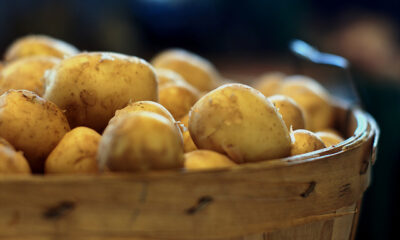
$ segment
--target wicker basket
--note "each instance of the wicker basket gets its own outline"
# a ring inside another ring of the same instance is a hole
[[[52,176],[0,177],[0,238],[9,240],[24,239],[32,240],[63,239],[85,240],[104,239],[123,240],[132,239],[137,240],[154,239],[161,240],[221,239],[242,240],[259,239],[278,240],[287,239],[328,240],[354,239],[362,196],[369,184],[371,166],[374,161],[379,130],[373,119],[363,111],[356,109],[351,111],[337,107],[337,128],[350,137],[337,146],[300,156],[251,164],[247,164],[227,170],[198,172],[154,172],[148,174],[93,176]]]

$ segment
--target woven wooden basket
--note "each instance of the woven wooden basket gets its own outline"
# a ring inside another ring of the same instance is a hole
[[[63,239],[86,240],[110,239],[117,240],[149,240],[153,239],[162,240],[222,239],[239,240],[261,239],[276,240],[288,239],[325,240],[354,239],[362,196],[369,184],[371,166],[374,161],[379,130],[372,117],[358,109],[350,110],[338,106],[337,111],[337,128],[349,137],[337,146],[300,156],[243,165],[227,170],[196,172],[157,172],[146,174],[91,176],[52,176],[0,177],[0,238],[11,240],[21,239],[34,240]]]

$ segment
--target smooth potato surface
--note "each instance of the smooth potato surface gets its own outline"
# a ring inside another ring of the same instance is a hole
[[[292,132],[292,136],[293,140],[291,150],[291,156],[298,155],[322,149],[326,147],[322,140],[315,134],[314,133],[307,130],[301,129],[299,129]]]
[[[292,76],[285,78],[284,82],[279,90],[279,94],[285,95],[291,98],[301,107],[304,112],[306,125],[306,129],[313,131],[318,131],[323,129],[332,127],[335,118],[334,114],[334,110],[331,98],[328,92],[317,82],[311,78],[298,75],[300,76]]]
[[[153,68],[145,61],[136,57],[130,57],[122,54],[99,52],[92,53],[82,53],[63,60],[54,68],[45,75],[46,83],[47,84],[44,97],[58,105],[62,109],[66,111],[65,113],[72,127],[82,126],[86,126],[101,132],[106,126],[108,122],[113,116],[116,110],[123,108],[130,102],[145,100],[158,101],[157,84],[157,79]]]
[[[176,72],[169,69],[159,68],[157,68],[155,69],[158,80],[158,86],[161,87],[168,84],[182,85],[187,86],[187,85],[191,86],[181,75]]]
[[[189,116],[187,113],[180,121],[180,126],[182,133],[183,137],[184,151],[185,153],[193,151],[198,149],[194,142],[193,141],[192,136],[191,138],[188,126]]]
[[[195,150],[184,155],[185,159],[185,169],[190,170],[200,170],[215,169],[228,168],[237,165],[236,163],[235,163],[226,156],[222,154],[213,151],[207,150]]]
[[[71,174],[94,173],[98,173],[97,151],[101,136],[95,131],[89,128],[83,127],[77,127],[64,135],[64,136],[47,158],[45,164],[45,173],[52,174]]]
[[[339,144],[341,142],[345,140],[340,136],[334,133],[325,131],[321,131],[316,133],[316,135],[323,141],[326,146],[327,147],[328,147]]]
[[[1,138],[0,139],[0,175],[17,174],[30,174],[31,172],[29,165],[22,152],[17,152],[5,139]]]
[[[172,84],[169,84],[164,86],[159,89],[159,103],[162,105],[173,115],[175,119],[179,119],[183,117],[188,113],[190,109],[196,102],[199,98],[199,92],[195,89],[189,86],[176,85]]]
[[[17,150],[23,152],[30,165],[33,172],[43,172],[44,162],[50,152],[51,152],[61,139],[70,129],[68,122],[62,111],[54,104],[40,97],[32,92],[24,90],[10,90],[0,96],[0,137],[2,137],[12,144]]]
[[[290,138],[289,133],[281,117],[274,106],[258,91],[252,88],[242,84],[228,84],[215,89],[204,96],[195,104],[190,112],[189,121],[189,130],[195,144],[201,149],[207,149],[226,154],[234,161],[238,163],[260,161],[288,156],[290,152]]]
[[[11,61],[30,56],[51,56],[56,57],[61,59],[67,56],[70,56],[78,53],[78,49],[71,45],[67,43],[57,39],[42,35],[29,35],[18,39],[10,45],[5,54],[5,61]]]
[[[45,82],[44,84],[43,76],[46,70],[50,69],[56,65],[60,61],[58,58],[45,56],[33,56],[16,60],[6,65],[0,73],[0,95],[10,89],[22,89],[32,91],[41,96],[43,95]]]
[[[172,70],[176,72],[182,76],[187,82],[196,88],[201,91],[209,91],[217,87],[220,77],[217,71],[213,65],[207,60],[193,53],[180,49],[172,49],[161,52],[151,61],[154,66],[158,68],[164,68]]]
[[[107,167],[112,171],[125,172],[130,172],[154,170],[176,169],[183,167],[183,143],[181,135],[176,130],[175,125],[161,115],[149,112],[135,112],[123,115],[108,125],[103,134],[99,147],[98,156],[100,169]]]
[[[269,101],[271,101],[281,115],[288,129],[288,130],[293,129],[293,130],[300,129],[304,129],[305,127],[305,122],[303,110],[300,107],[294,100],[286,96],[280,95],[274,95],[268,98]]]
[[[255,79],[253,84],[252,85],[255,89],[259,90],[261,93],[267,97],[278,94],[280,88],[283,82],[283,80],[286,76],[285,74],[278,72],[274,72],[270,73],[267,73],[262,75],[256,79]]]

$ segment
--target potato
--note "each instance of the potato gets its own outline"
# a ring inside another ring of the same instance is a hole
[[[196,88],[201,91],[208,91],[214,89],[218,84],[220,78],[219,74],[215,68],[210,62],[203,58],[193,53],[180,49],[171,49],[162,52],[155,57],[151,62],[156,68],[164,68],[172,70],[176,72],[182,76],[187,82]]]
[[[226,156],[222,154],[213,151],[207,150],[197,150],[185,154],[184,156],[185,160],[184,165],[187,170],[202,170],[213,169],[228,168],[237,165],[237,164],[232,161]]]
[[[98,157],[100,170],[107,166],[111,171],[128,172],[183,168],[183,144],[181,136],[177,132],[174,125],[167,119],[159,114],[143,111],[124,114],[108,125],[104,132],[99,146]]]
[[[54,174],[64,174],[87,173],[98,173],[97,153],[98,147],[101,137],[97,132],[89,128],[83,127],[77,127],[64,135],[64,136],[47,158],[45,164],[45,173]]]
[[[292,139],[291,156],[302,154],[314,151],[325,148],[326,147],[322,140],[315,134],[314,133],[307,130],[301,129],[299,129],[292,132]]]
[[[181,124],[181,129],[183,137],[184,151],[185,153],[193,151],[198,149],[194,142],[193,141],[189,131],[188,128],[189,115],[187,114],[180,120]]]
[[[45,56],[33,56],[16,60],[6,65],[0,74],[0,95],[10,89],[22,89],[32,91],[41,96],[43,95],[44,91],[44,85],[43,76],[45,71],[53,67],[60,61],[58,58]]]
[[[341,142],[345,140],[340,136],[336,134],[331,132],[320,131],[316,133],[315,133],[324,143],[326,147],[328,147],[339,144]]]
[[[94,129],[100,132],[105,128],[108,122],[113,116],[116,110],[123,108],[130,102],[143,100],[158,101],[157,84],[157,79],[154,69],[146,62],[139,58],[114,53],[98,52],[91,53],[82,53],[63,60],[55,67],[45,74],[46,84],[47,84],[44,97],[58,105],[62,109],[67,110],[65,112],[71,127],[84,126]]]
[[[159,89],[159,103],[165,107],[172,114],[175,119],[179,119],[183,117],[188,113],[190,109],[196,102],[199,98],[199,93],[196,89],[189,86],[182,86],[170,84],[164,86]]]
[[[175,124],[175,120],[173,116],[171,114],[165,107],[160,104],[156,102],[150,101],[139,101],[137,102],[132,102],[128,104],[128,106],[116,111],[114,116],[112,120],[118,117],[127,113],[142,111],[147,111],[155,113],[160,115],[168,119],[171,123]]]
[[[280,95],[274,95],[268,98],[269,101],[273,103],[273,104],[281,115],[288,129],[288,130],[293,129],[293,130],[300,129],[304,129],[305,127],[304,113],[297,103],[292,99],[286,96]]]
[[[180,135],[182,134],[181,130],[174,118],[171,114],[165,107],[158,103],[151,101],[140,101],[136,102],[129,103],[129,105],[124,108],[117,110],[114,116],[110,121],[109,124],[116,119],[125,114],[133,112],[139,112],[146,111],[155,113],[160,115],[166,118],[173,124],[174,124],[177,130]]]
[[[10,90],[0,96],[0,137],[4,138],[14,146],[18,150],[23,152],[29,163],[33,172],[42,172],[45,160],[49,154],[62,138],[70,129],[68,122],[62,111],[54,104],[40,97],[32,92],[24,90]]]
[[[171,70],[162,68],[157,68],[155,69],[158,80],[158,86],[161,87],[168,84],[182,85],[187,86],[192,86],[187,82],[185,80],[182,76],[175,72]]]
[[[22,152],[17,152],[5,139],[1,138],[0,139],[0,175],[13,174],[30,174],[31,172],[29,165]]]
[[[318,131],[332,126],[335,118],[334,114],[334,110],[331,98],[329,94],[319,83],[312,79],[304,76],[292,76],[286,78],[280,89],[279,94],[287,96],[291,98],[303,109],[305,118],[306,128],[311,131]]]
[[[242,84],[227,84],[216,89],[203,96],[191,109],[189,117],[189,130],[195,144],[201,149],[207,149],[227,154],[230,158],[237,163],[260,161],[288,156],[290,152],[290,147],[291,143],[289,133],[280,115],[272,104],[258,91],[252,88]]]
[[[61,59],[66,56],[70,56],[78,53],[78,49],[71,45],[63,41],[46,36],[42,35],[30,35],[18,39],[10,45],[5,54],[5,61],[11,61],[30,56],[51,56],[56,57]]]
[[[254,88],[258,90],[267,97],[278,94],[280,88],[282,84],[283,80],[286,76],[285,74],[278,72],[270,72],[272,73],[267,73],[262,75],[256,79],[255,79],[253,84],[252,85]]]

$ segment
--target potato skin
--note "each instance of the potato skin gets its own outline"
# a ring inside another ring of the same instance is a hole
[[[43,95],[44,91],[44,85],[43,76],[46,70],[50,69],[56,65],[60,61],[58,58],[45,56],[33,56],[16,60],[6,65],[0,74],[0,95],[10,89],[22,89],[32,91],[41,96]]]
[[[199,92],[195,89],[189,86],[169,84],[164,86],[159,89],[159,103],[165,107],[174,117],[175,119],[179,119],[183,117],[188,113],[192,106],[196,103],[199,98]]]
[[[102,171],[107,166],[111,171],[126,172],[132,172],[154,170],[174,169],[183,167],[183,145],[182,138],[176,130],[175,126],[167,119],[158,114],[144,111],[125,114],[108,125],[104,132],[100,142],[98,154],[99,166]]]
[[[70,56],[78,53],[78,49],[71,45],[67,43],[60,40],[43,35],[29,35],[18,39],[10,45],[6,51],[5,56],[5,61],[11,61],[22,58],[30,56],[51,56],[56,57],[61,59],[66,56]]]
[[[46,84],[47,84],[44,97],[58,105],[62,109],[67,111],[65,113],[70,123],[71,127],[86,126],[100,132],[105,128],[108,122],[113,116],[116,110],[123,108],[130,102],[143,100],[158,101],[157,84],[157,79],[153,68],[146,62],[139,58],[114,53],[98,52],[92,53],[81,53],[69,58],[63,60],[54,68],[45,75]]]
[[[60,109],[54,104],[40,97],[32,92],[24,90],[10,90],[0,96],[0,137],[4,138],[14,146],[18,150],[23,152],[29,163],[33,172],[43,172],[44,162],[48,155],[58,143],[61,139],[70,129],[69,125],[66,118]]]
[[[322,131],[318,131],[320,132],[315,133],[324,143],[326,146],[327,147],[328,147],[339,144],[341,142],[345,140],[340,136],[332,132]]]
[[[169,49],[158,54],[151,62],[156,68],[164,68],[172,70],[181,75],[188,83],[196,88],[201,91],[209,91],[217,87],[220,77],[216,69],[210,62],[203,58],[195,54],[182,49]]]
[[[194,142],[193,141],[192,137],[190,136],[189,127],[188,129],[189,114],[186,114],[180,121],[180,128],[183,136],[184,152],[187,153],[198,149]]]
[[[291,150],[291,156],[298,155],[318,150],[322,149],[326,147],[322,140],[315,134],[314,133],[307,130],[301,129],[299,129],[292,132],[292,136],[293,140]]]
[[[283,80],[286,76],[285,74],[278,72],[270,72],[272,73],[267,73],[262,75],[256,79],[255,79],[253,84],[252,85],[255,89],[259,90],[264,96],[269,97],[278,94],[280,88],[283,82]]]
[[[17,174],[30,174],[31,172],[29,165],[22,152],[17,152],[5,139],[1,138],[0,139],[0,175]]]
[[[207,150],[195,150],[184,155],[185,161],[184,166],[185,164],[185,169],[190,170],[202,170],[215,169],[228,168],[237,165],[236,163],[235,163],[226,156],[222,154],[213,151]]]
[[[45,164],[45,174],[71,174],[94,173],[98,173],[97,153],[98,147],[101,137],[97,132],[89,128],[83,127],[77,127],[64,135],[64,136],[47,158]]]
[[[290,137],[284,122],[274,106],[258,91],[252,88],[242,84],[228,84],[215,89],[204,96],[193,106],[189,116],[189,130],[195,144],[201,149],[207,149],[227,154],[236,163],[260,161],[288,156],[290,152]]]
[[[305,127],[305,122],[303,110],[300,107],[294,100],[286,96],[280,95],[274,95],[270,97],[268,97],[268,99],[277,109],[278,111],[281,115],[288,129],[289,130],[304,129]]]
[[[332,105],[332,101],[330,96],[328,92],[317,82],[315,80],[305,76],[298,75],[296,76],[292,76],[285,78],[283,83],[278,93],[292,98],[304,111],[306,125],[306,129],[313,131],[318,131],[326,128],[330,128],[333,124],[334,120],[334,109]]]
[[[165,85],[170,84],[189,86],[191,86],[181,75],[176,72],[169,69],[161,68],[155,68],[156,73],[158,80],[158,84],[159,88]]]
[[[171,121],[171,123],[175,124],[175,120],[171,113],[163,106],[160,104],[156,102],[150,101],[138,101],[136,102],[132,102],[130,103],[125,107],[116,111],[114,116],[112,120],[124,114],[134,112],[147,111],[155,113],[160,115]]]

